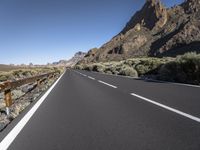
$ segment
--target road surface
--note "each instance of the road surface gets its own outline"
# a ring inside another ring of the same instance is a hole
[[[105,75],[91,72],[71,70],[68,69],[44,101],[11,144],[8,149],[11,150],[200,150],[200,121],[198,120],[200,117],[200,88],[168,83],[153,82],[136,79]]]

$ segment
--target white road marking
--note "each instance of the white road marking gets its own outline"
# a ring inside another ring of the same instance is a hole
[[[87,77],[90,79],[94,80],[96,79],[90,76]]]
[[[167,83],[181,86],[185,86],[189,87],[200,88],[200,86],[198,85],[187,84],[181,83],[171,82],[159,80],[151,79],[145,79],[143,80],[152,81],[164,83]]]
[[[26,124],[37,110],[44,101],[49,94],[57,84],[63,76],[66,73],[64,72],[60,77],[51,87],[37,102],[30,110],[18,123],[8,134],[1,142],[0,145],[0,150],[7,150],[8,148],[14,140],[24,127]]]
[[[74,71],[77,73],[85,77],[87,77],[93,80],[94,80],[96,79],[90,76],[87,76],[87,75],[77,71]]]
[[[82,74],[84,73],[76,72],[85,77],[88,75]]]
[[[196,117],[191,115],[178,110],[162,104],[149,99],[141,96],[134,93],[131,93],[131,95],[141,99],[148,102],[163,108],[175,113],[179,114],[180,115],[190,119],[196,121],[200,123],[200,118]]]
[[[81,75],[86,77],[87,75],[84,74],[80,72],[73,70],[75,72]]]
[[[104,82],[100,80],[97,81],[108,86],[112,87],[113,88],[117,88],[117,86],[112,85],[108,83]]]
[[[96,74],[99,74],[109,76],[119,77],[123,78],[136,79],[140,79],[150,81],[154,81],[163,83],[167,83],[181,86],[185,86],[189,87],[200,88],[200,85],[196,85],[188,84],[181,83],[171,82],[159,80],[151,79],[143,79],[139,77],[124,76],[122,75],[109,74],[98,72],[92,71],[88,71]]]

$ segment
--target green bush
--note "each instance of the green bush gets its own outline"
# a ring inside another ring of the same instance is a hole
[[[34,68],[22,69],[16,70],[5,72],[0,72],[0,82],[2,82],[8,80],[15,80],[21,78],[26,78],[37,75],[45,73],[53,72],[54,71],[59,71],[61,72],[65,69],[61,68],[46,67],[44,68]]]
[[[131,67],[134,67],[141,62],[141,60],[136,58],[131,59],[125,60],[124,64],[125,64]]]
[[[85,70],[92,71],[102,72],[110,74],[117,74],[121,75],[137,77],[139,74],[139,76],[148,75],[152,75],[157,76],[157,79],[175,82],[189,83],[194,84],[200,84],[200,54],[192,53],[188,53],[182,56],[178,56],[177,58],[172,58],[168,57],[164,58],[151,58],[153,57],[135,58],[129,59],[122,61],[118,61],[120,62],[114,61],[102,63],[88,64],[87,64],[76,66],[77,68]]]
[[[76,65],[74,68],[74,69],[83,70],[83,66],[81,65]]]
[[[111,75],[114,74],[110,71],[108,70],[104,72],[107,74]]]
[[[138,75],[137,71],[133,68],[126,65],[124,65],[121,69],[119,73],[119,75],[129,76],[134,77],[138,77]]]
[[[195,53],[188,53],[182,56],[178,56],[176,60],[172,62],[168,63],[164,65],[160,68],[158,78],[162,80],[173,81],[185,83],[198,84],[200,84],[200,54],[198,55]]]
[[[99,72],[103,73],[105,70],[105,66],[101,64],[94,64],[92,68],[92,71]]]
[[[8,76],[4,75],[0,75],[0,82],[8,80]]]
[[[140,64],[135,67],[135,68],[139,75],[140,76],[146,74],[149,70],[149,68],[148,67],[141,64]]]
[[[93,66],[91,65],[86,65],[88,66],[84,66],[84,70],[88,71],[92,71],[93,70]]]

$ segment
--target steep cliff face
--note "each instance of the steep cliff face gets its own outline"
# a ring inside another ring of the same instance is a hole
[[[184,53],[189,51],[193,51],[200,52],[200,0],[187,0],[180,5],[176,6],[172,8],[165,8],[160,0],[147,0],[142,9],[135,14],[120,33],[100,48],[91,50],[85,57],[82,62],[82,63],[103,61],[118,60],[141,56],[173,56]]]
[[[127,24],[125,28],[123,29],[122,33],[125,33],[136,26],[137,25],[139,25],[151,30],[155,28],[161,28],[166,24],[167,20],[167,11],[166,9],[159,0],[147,0],[145,4],[142,9],[135,14]]]
[[[161,38],[153,43],[152,42],[151,50],[149,54],[155,56],[175,56],[179,54],[183,54],[186,52],[192,51],[196,51],[198,54],[200,51],[200,0],[186,0],[184,3],[179,6],[177,6],[168,10],[168,17],[169,15],[168,21],[166,25],[163,30],[166,31],[163,36],[162,34]]]

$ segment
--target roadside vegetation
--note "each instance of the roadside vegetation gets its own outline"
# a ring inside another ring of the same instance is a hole
[[[42,74],[56,71],[62,72],[63,70],[63,68],[49,67],[45,67],[37,68],[38,67],[34,68],[20,69],[8,71],[0,71],[0,82],[7,81],[7,80],[11,80],[11,81],[23,78],[26,78]]]
[[[45,80],[39,85],[41,86],[35,86],[35,83],[27,84],[23,85],[12,90],[11,92],[13,103],[10,107],[10,114],[6,116],[6,107],[4,93],[0,91],[0,132],[4,130],[9,123],[14,119],[25,109],[33,102],[45,92],[54,82],[59,76],[58,74],[53,78],[51,78],[47,80]],[[0,82],[6,81],[9,80],[16,80],[30,77],[46,73],[54,72],[55,71],[61,73],[64,71],[64,68],[48,67],[42,67],[38,68],[36,67],[34,68],[30,68],[13,70],[5,71],[0,72]]]
[[[19,69],[24,69],[25,67],[16,66],[12,65],[8,65],[0,64],[0,71],[9,71]]]
[[[186,53],[185,55],[177,56],[176,58],[172,58],[168,57],[162,58],[149,57],[135,58],[130,59],[117,62],[116,61],[108,62],[104,62],[89,64],[79,64],[75,66],[75,69],[79,69],[83,70],[99,72],[108,74],[121,75],[135,77],[139,77],[155,79],[166,81],[185,83],[200,85],[200,54],[192,53]]]

